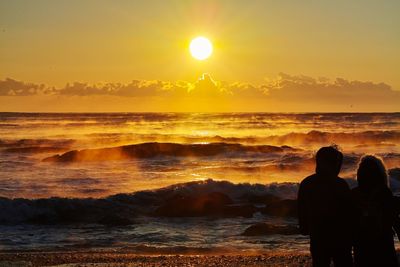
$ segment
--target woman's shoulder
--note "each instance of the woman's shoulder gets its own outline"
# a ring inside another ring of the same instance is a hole
[[[353,199],[361,201],[370,201],[375,202],[382,203],[392,202],[393,200],[393,195],[390,189],[386,187],[378,188],[374,189],[376,190],[366,191],[362,190],[361,188],[357,186],[351,190],[351,194]]]
[[[370,199],[371,200],[375,202],[380,203],[383,205],[387,206],[391,206],[394,204],[394,200],[392,192],[388,187],[380,187],[382,188],[377,188],[371,196]]]
[[[389,189],[391,188],[389,188],[385,186],[385,187],[380,188],[379,193],[379,194],[381,197],[389,199],[389,198],[391,199],[393,198],[393,194],[391,190]]]
[[[393,196],[392,192],[389,188],[385,186],[385,187],[376,188],[375,190],[370,190],[366,192],[374,192],[379,195],[382,196],[392,197]],[[357,194],[362,193],[361,187],[357,186],[351,189],[351,191],[352,193]]]

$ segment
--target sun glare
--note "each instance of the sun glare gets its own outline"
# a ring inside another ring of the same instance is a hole
[[[200,36],[192,40],[190,44],[190,50],[191,54],[195,59],[200,60],[204,60],[208,58],[212,54],[213,48],[211,43],[207,38],[203,37]]]

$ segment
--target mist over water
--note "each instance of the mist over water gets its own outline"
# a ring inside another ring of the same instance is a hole
[[[294,218],[279,218],[258,214],[251,218],[238,218],[210,220],[206,218],[175,219],[135,217],[135,225],[109,230],[97,225],[96,214],[83,226],[43,226],[27,222],[33,216],[52,217],[60,205],[91,207],[90,210],[104,208],[104,203],[120,208],[120,202],[109,196],[120,194],[135,204],[134,213],[147,205],[136,191],[152,192],[154,208],[165,200],[165,187],[180,183],[181,192],[222,192],[236,201],[247,192],[271,193],[283,199],[294,199],[298,182],[314,171],[314,152],[321,146],[335,143],[341,147],[345,155],[345,160],[341,175],[354,185],[355,170],[359,158],[365,153],[377,154],[383,158],[390,172],[392,188],[396,193],[400,186],[400,113],[283,114],[279,113],[122,113],[53,114],[33,113],[0,113],[0,183],[1,231],[0,249],[15,249],[85,247],[131,247],[137,250],[149,247],[163,248],[169,246],[212,249],[232,247],[239,250],[264,249],[306,249],[306,240],[299,236],[272,235],[260,238],[239,237],[246,227],[259,221],[269,221],[275,224],[295,224]],[[75,198],[75,202],[55,201],[51,197]],[[56,162],[45,160],[57,156],[62,159]],[[41,199],[46,201],[18,200],[16,198]],[[126,217],[128,213],[124,210],[118,215]],[[193,189],[192,181],[199,185]],[[94,198],[90,203],[84,198]],[[217,181],[229,181],[222,185]],[[288,247],[288,238],[293,246]],[[28,234],[32,237],[20,239]],[[159,144],[143,144],[150,142]]]
[[[20,197],[33,198],[57,196],[64,197],[103,197],[111,194],[132,192],[147,189],[153,189],[177,183],[206,179],[225,180],[236,182],[267,183],[276,182],[298,182],[308,173],[313,171],[313,154],[320,146],[335,143],[340,146],[348,157],[342,176],[353,177],[355,164],[362,153],[376,153],[382,156],[389,168],[399,167],[400,113],[378,114],[291,114],[245,113],[200,114],[186,113],[130,113],[74,114],[2,113],[0,117],[0,159],[2,167],[0,171],[0,195],[11,198]],[[207,144],[215,142],[236,143],[245,146],[263,145],[280,146],[289,146],[299,150],[287,150],[283,152],[257,153],[246,151],[200,157],[158,156],[143,158],[131,158],[115,161],[105,161],[77,162],[73,164],[52,164],[41,161],[45,158],[73,150],[100,148],[144,143],[151,142],[188,144]]]

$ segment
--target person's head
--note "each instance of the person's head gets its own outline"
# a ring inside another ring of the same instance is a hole
[[[367,190],[379,187],[389,187],[387,174],[385,166],[382,160],[375,156],[371,155],[367,155],[362,157],[359,163],[357,174],[357,181],[360,188]]]
[[[343,154],[334,146],[329,146],[327,147],[323,147],[319,149],[316,155],[316,173],[319,174],[330,176],[337,176],[339,173],[342,165],[343,159]]]

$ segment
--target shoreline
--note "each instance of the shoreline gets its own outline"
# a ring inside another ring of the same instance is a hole
[[[9,251],[7,252],[0,252],[0,266],[98,266],[289,266],[293,267],[302,266],[311,266],[311,259],[308,253],[284,252],[256,253],[258,252],[228,253],[217,252],[213,253],[191,254],[187,253],[183,254],[139,254],[134,252],[112,251],[31,251]]]

